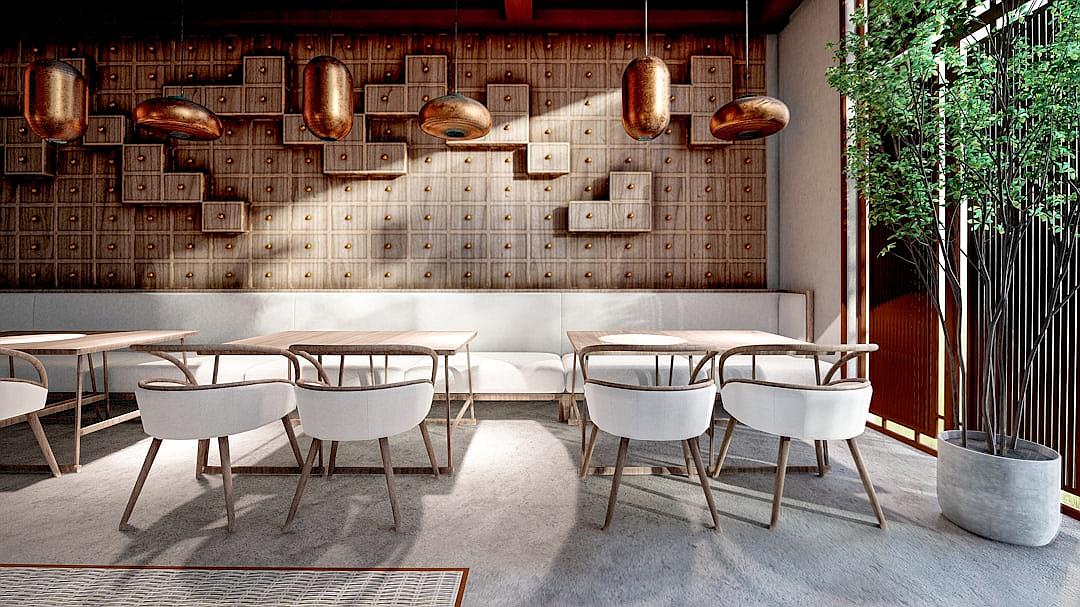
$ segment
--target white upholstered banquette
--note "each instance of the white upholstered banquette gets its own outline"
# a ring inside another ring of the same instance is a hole
[[[286,330],[437,330],[476,329],[479,335],[471,346],[471,368],[474,388],[478,395],[553,398],[568,392],[572,383],[580,394],[583,383],[573,380],[573,360],[565,332],[575,330],[716,329],[757,329],[803,340],[811,334],[812,295],[799,292],[767,291],[352,291],[298,292],[55,292],[0,293],[0,330],[108,330],[166,328],[198,329],[197,343],[215,343]],[[110,387],[113,392],[133,392],[140,378],[169,377],[176,372],[169,364],[139,352],[118,352],[109,354]],[[233,357],[223,361],[217,380],[234,381],[283,376],[285,364],[259,357]],[[593,361],[592,368],[598,378],[624,380],[655,375],[654,357],[619,357],[623,360]],[[52,390],[74,391],[74,357],[45,357]],[[346,360],[346,383],[368,384],[371,372],[365,357]],[[425,364],[396,361],[387,369],[390,381],[423,376]],[[450,386],[455,393],[466,390],[466,355],[451,357]],[[212,359],[189,356],[189,364],[202,384],[212,378]],[[384,381],[381,362],[376,362],[377,381]],[[443,373],[440,367],[435,391],[442,391]],[[337,362],[327,360],[328,373],[337,373]],[[683,365],[677,362],[676,372],[683,381]],[[100,356],[95,356],[96,372],[100,378]],[[605,364],[616,368],[605,373]]]

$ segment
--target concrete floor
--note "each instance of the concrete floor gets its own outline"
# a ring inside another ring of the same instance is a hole
[[[681,477],[625,477],[612,529],[600,531],[610,484],[609,478],[577,479],[578,429],[555,422],[553,404],[479,404],[480,423],[455,433],[457,472],[453,477],[398,477],[404,529],[394,534],[382,476],[312,479],[299,515],[289,533],[280,531],[296,483],[295,477],[238,476],[237,532],[227,534],[220,477],[193,478],[194,442],[165,442],[127,530],[117,531],[119,517],[149,443],[138,424],[125,424],[84,439],[84,470],[60,477],[0,475],[0,561],[14,563],[354,566],[469,566],[466,605],[676,605],[709,604],[766,605],[1080,605],[1080,523],[1066,518],[1061,535],[1048,548],[1030,549],[997,544],[965,533],[942,518],[936,502],[934,459],[871,431],[862,436],[861,447],[891,526],[885,533],[876,528],[860,480],[842,443],[832,444],[832,472],[822,479],[809,474],[789,474],[782,522],[776,531],[767,531],[773,475],[769,472],[724,475],[712,484],[721,512],[722,532],[712,531],[700,486]],[[237,464],[289,464],[291,457],[279,424],[235,438],[231,449]],[[731,466],[767,465],[775,459],[776,439],[740,428],[732,446]],[[35,463],[39,458],[27,426],[0,429],[0,459]],[[679,445],[631,443],[629,463],[683,463]],[[396,465],[425,463],[418,431],[390,439]],[[340,465],[378,464],[377,442],[342,447]],[[69,426],[51,422],[45,426],[60,460],[70,454]],[[612,465],[617,440],[601,434],[594,462]],[[814,463],[812,445],[797,443],[792,448],[791,465]],[[433,427],[436,449],[445,444],[445,429]]]

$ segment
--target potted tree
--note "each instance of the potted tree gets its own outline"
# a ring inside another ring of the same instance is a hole
[[[977,2],[969,0],[873,0],[854,16],[850,33],[833,47],[836,62],[828,74],[830,84],[851,102],[847,167],[867,203],[869,221],[889,234],[882,254],[898,255],[913,265],[936,310],[949,364],[954,427],[938,436],[937,488],[940,508],[948,519],[971,532],[1000,541],[1035,546],[1050,543],[1060,527],[1060,456],[1052,449],[1020,438],[1032,393],[1032,367],[1056,318],[1080,288],[1075,265],[1080,239],[1080,199],[1076,172],[1080,133],[1080,0]],[[1024,286],[1016,282],[1023,251],[1033,237],[1047,241],[1051,263],[1044,264],[1045,300],[1020,308]],[[1037,315],[1034,337],[1019,344],[1005,320],[1017,314]],[[1020,390],[1003,390],[1004,378],[1019,378]]]

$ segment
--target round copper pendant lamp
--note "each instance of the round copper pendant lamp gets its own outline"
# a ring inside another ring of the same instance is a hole
[[[133,117],[135,124],[144,129],[153,133],[179,139],[207,141],[219,138],[222,133],[222,124],[219,118],[207,108],[187,98],[176,96],[153,98],[142,102],[134,108]]]
[[[66,62],[55,60],[39,60],[28,64],[23,73],[23,115],[33,133],[51,142],[63,143],[77,139],[83,135],[88,125],[89,103],[89,88],[83,74]]]
[[[454,84],[453,91],[449,94],[429,100],[421,109],[419,113],[420,128],[426,133],[439,139],[462,141],[480,138],[489,133],[492,127],[492,117],[487,107],[476,100],[457,93],[457,70],[455,65]],[[458,22],[457,18],[458,4],[455,0],[454,47],[456,53],[458,33]]]
[[[734,141],[757,139],[769,136],[783,129],[789,123],[789,111],[786,105],[779,100],[769,96],[747,95],[736,99],[724,105],[715,113],[710,122],[710,129],[713,136],[723,140]]]
[[[303,73],[303,116],[304,124],[313,135],[325,141],[337,141],[347,136],[353,127],[353,115],[354,107],[352,75],[344,63],[331,56],[319,56],[310,60],[305,67]]]
[[[670,72],[661,58],[648,55],[648,0],[645,1],[645,55],[630,62],[624,70],[622,77],[622,124],[625,131],[631,138],[640,141],[653,140],[665,131],[670,121]]]
[[[744,95],[720,107],[710,121],[710,130],[713,136],[719,139],[730,141],[742,141],[763,138],[775,134],[787,126],[790,116],[788,108],[782,101],[769,96],[748,94],[749,84],[749,65],[744,68]],[[749,0],[745,2],[745,57],[748,65],[749,51]]]
[[[486,107],[476,100],[457,93],[452,93],[429,101],[421,109],[419,116],[421,129],[427,134],[446,140],[469,140],[479,138],[490,132],[492,125],[492,116]]]

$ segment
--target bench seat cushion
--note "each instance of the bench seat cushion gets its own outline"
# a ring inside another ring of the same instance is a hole
[[[784,383],[811,385],[817,384],[813,359],[808,357],[782,356],[759,356],[756,360],[756,379]],[[725,366],[725,379],[751,379],[752,356],[740,356],[729,357]],[[832,365],[832,361],[820,360],[820,367],[822,380]]]
[[[107,353],[109,372],[109,390],[113,393],[133,393],[140,379],[153,378],[183,379],[182,373],[172,364],[155,356],[143,352],[123,351],[115,351]],[[43,356],[39,358],[46,368],[50,392],[73,393],[76,389],[75,367],[76,363],[76,356]],[[209,383],[211,358],[207,357],[188,355],[188,365],[200,383]],[[97,387],[99,391],[104,389],[101,353],[92,356]],[[17,371],[19,377],[36,379],[36,374],[28,365],[24,368],[22,363],[16,363]],[[83,369],[83,391],[90,391],[92,384],[85,359]]]
[[[668,385],[670,379],[672,385],[684,385],[688,383],[692,372],[691,361],[685,356],[651,355],[594,355],[589,357],[589,377],[593,378],[633,385]],[[575,368],[573,352],[562,356],[565,373],[565,391],[572,391],[579,394],[583,393],[583,381],[580,368]],[[698,359],[694,358],[695,366]]]
[[[478,394],[561,394],[564,390],[564,369],[559,356],[551,353],[523,352],[476,352],[471,354],[473,390]],[[390,361],[390,381],[430,377],[430,360],[418,357],[392,357]],[[460,394],[468,391],[467,357],[463,352],[450,357],[450,392]],[[443,360],[440,356],[436,380],[436,392],[445,391],[443,376]]]

